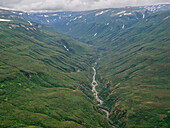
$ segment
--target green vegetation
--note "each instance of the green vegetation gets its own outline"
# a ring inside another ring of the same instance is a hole
[[[170,125],[169,121],[170,99],[169,101],[170,95],[170,65],[169,60],[170,43],[170,39],[169,35],[170,31],[170,19],[168,18],[170,11],[166,11],[164,12],[160,12],[149,16],[145,19],[132,27],[123,31],[114,37],[114,40],[107,46],[104,54],[105,56],[98,63],[98,78],[103,86],[100,96],[104,98],[105,104],[111,111],[110,115],[110,119],[116,124],[120,127],[135,127],[133,128],[142,127],[149,127],[168,128]]]
[[[105,39],[107,41],[110,36],[114,36],[125,28],[128,28],[135,24],[142,19],[144,14],[146,16],[150,14],[150,12],[144,9],[138,9],[133,8],[127,9],[122,8],[119,8],[115,9],[102,9],[89,11],[81,13],[75,16],[69,17],[65,19],[64,18],[55,22],[50,23],[50,25],[54,27],[58,30],[76,39],[88,44],[97,46],[106,45]]]
[[[13,21],[7,22],[0,22],[0,81],[0,127],[19,127],[32,128],[30,127],[40,128],[45,127],[52,128],[56,127],[61,128],[84,128],[82,127],[93,128],[112,127],[109,123],[121,128],[153,128],[166,128],[170,127],[170,68],[170,39],[169,35],[170,31],[170,11],[164,11],[152,14],[148,11],[144,9],[134,8],[124,8],[122,9],[106,9],[82,12],[73,12],[70,17],[70,12],[60,13],[55,17],[50,13],[39,13],[31,14],[23,13],[23,17],[18,15],[19,11],[14,14],[9,11],[1,10],[0,15],[7,18],[12,18]],[[97,72],[96,79],[98,85],[95,89],[99,92],[99,96],[104,102],[103,106],[98,106],[91,90],[92,72],[91,67],[97,59],[97,64],[95,68]],[[72,37],[83,42],[83,44],[61,34],[56,30],[59,30]],[[109,121],[105,117],[105,112],[101,111],[102,107],[110,112]],[[32,25],[29,25],[27,20],[31,21]],[[51,26],[44,24],[48,22]],[[101,11],[106,11],[102,15]],[[43,15],[49,15],[48,18]]]
[[[110,127],[104,115],[98,114],[99,110],[95,107],[94,98],[91,92],[90,85],[91,81],[90,68],[93,57],[95,55],[89,47],[84,44],[82,44],[60,34],[54,34],[19,21],[12,21],[10,22],[1,22],[0,27],[0,54],[1,52],[0,61],[0,127],[12,127],[10,128],[19,127],[38,127],[36,128],[45,127],[52,128],[56,127],[61,128],[67,127],[72,128],[95,127]],[[45,27],[51,32],[49,27]]]

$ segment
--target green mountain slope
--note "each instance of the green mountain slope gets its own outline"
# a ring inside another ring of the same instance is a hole
[[[170,36],[169,38],[170,30],[170,21],[169,17],[170,11],[156,13],[147,17],[147,18],[133,26],[119,33],[117,36],[113,37],[112,41],[107,47],[106,51],[103,53],[104,55],[98,63],[98,78],[102,85],[99,89],[101,90],[99,95],[104,98],[106,105],[110,111],[110,119],[116,124],[121,127],[128,127],[132,128],[143,127],[150,127],[167,128],[170,126],[169,122],[170,116],[170,74]]]
[[[90,87],[91,80],[90,71],[90,64],[93,59],[94,52],[87,46],[62,35],[58,34],[50,33],[44,30],[22,22],[13,20],[9,22],[0,22],[0,98],[0,127],[12,127],[10,128],[19,127],[36,127],[61,128],[68,127],[66,128],[85,127],[93,128],[100,127],[110,127],[104,115],[99,114],[100,110],[95,107],[94,100]]]
[[[23,15],[26,19],[40,23],[44,23],[48,24],[52,26],[58,30],[72,37],[85,43],[92,44],[97,44],[95,43],[101,44],[101,37],[102,39],[106,39],[111,35],[116,35],[116,34],[124,29],[129,27],[135,24],[142,19],[151,13],[145,9],[136,7],[138,8],[125,8],[111,9],[113,8],[107,9],[101,9],[89,11],[79,12],[59,12],[47,13],[43,13],[23,14]]]
[[[159,12],[151,14],[160,9],[159,6],[149,6],[147,7],[124,8],[118,9],[103,9],[81,12],[72,12],[28,13],[17,11],[0,10],[0,84],[0,127],[38,127],[61,128],[65,127],[76,128],[82,127],[93,128],[110,128],[112,123],[115,127],[126,128],[170,128],[170,110],[170,79],[170,66],[169,58],[170,52],[170,39],[169,35],[170,31],[170,11]],[[95,68],[97,72],[96,79],[98,85],[96,88],[99,98],[104,102],[99,106],[91,90],[92,72],[92,66],[96,59],[97,63]],[[78,40],[83,42],[83,44],[63,35],[59,34],[58,30]],[[106,114],[101,108],[109,111],[109,118],[105,119]],[[2,21],[8,17],[11,21]]]

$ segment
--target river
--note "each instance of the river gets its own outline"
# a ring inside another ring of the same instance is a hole
[[[96,81],[96,71],[95,67],[97,64],[97,62],[95,62],[95,64],[92,68],[94,72],[93,76],[92,87],[92,92],[93,92],[96,99],[99,103],[100,104],[97,104],[101,106],[103,103],[103,101],[99,98],[98,93],[96,89],[96,86],[98,86],[98,83]],[[100,109],[106,113],[106,117],[108,120],[109,116],[109,112],[105,109],[101,108],[103,109]]]
[[[99,98],[98,93],[96,89],[96,86],[98,86],[98,83],[96,81],[96,69],[95,68],[97,64],[97,62],[95,62],[94,66],[92,68],[94,73],[93,76],[92,87],[92,91],[94,94],[95,98],[99,104],[97,105],[99,106],[103,105],[103,103],[104,101]],[[109,111],[105,110],[107,109],[101,108],[102,111],[106,113],[106,118],[109,119]],[[112,128],[116,128],[116,126],[112,125],[114,127]]]

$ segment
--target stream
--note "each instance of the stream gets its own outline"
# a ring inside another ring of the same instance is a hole
[[[99,104],[97,105],[99,106],[103,105],[103,102],[105,101],[103,101],[99,98],[98,93],[96,89],[96,86],[98,86],[98,83],[96,81],[96,69],[95,68],[97,64],[97,62],[95,62],[94,66],[92,68],[94,72],[93,76],[92,87],[92,91],[94,94],[95,98]],[[102,111],[106,113],[106,118],[109,119],[109,111],[105,110],[107,109],[101,108]],[[113,124],[112,126],[115,128],[116,128]]]
[[[103,101],[99,98],[98,93],[96,89],[96,86],[98,86],[98,83],[96,81],[96,71],[95,67],[97,64],[97,62],[95,62],[95,64],[92,68],[94,72],[92,84],[92,92],[93,92],[96,99],[99,103],[98,105],[102,105],[103,103]],[[106,117],[108,120],[109,116],[109,112],[105,109],[100,109],[106,113]]]

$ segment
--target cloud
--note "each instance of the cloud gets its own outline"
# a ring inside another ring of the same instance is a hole
[[[48,10],[49,11],[72,11],[87,10],[103,8],[111,8],[129,6],[134,6],[145,5],[149,5],[165,3],[170,3],[170,0],[0,0],[0,6],[3,7],[19,10],[32,11]]]

